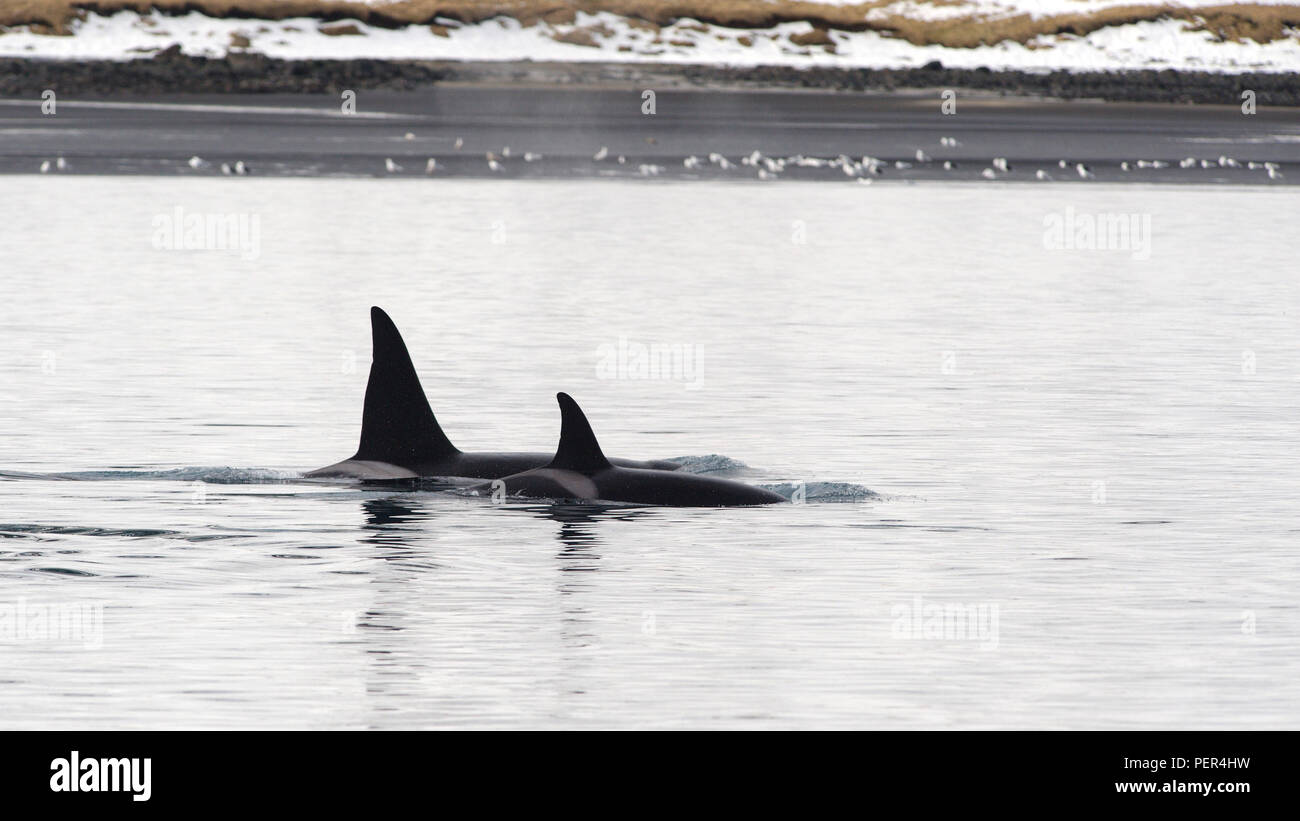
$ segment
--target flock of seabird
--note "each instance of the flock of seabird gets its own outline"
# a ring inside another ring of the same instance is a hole
[[[867,184],[890,168],[903,171],[917,167],[940,167],[945,171],[958,171],[958,164],[952,160],[937,161],[922,148],[915,148],[914,161],[900,160],[889,161],[868,155],[856,158],[843,154],[833,157],[797,155],[784,157],[768,156],[757,150],[741,158],[738,164],[721,153],[712,152],[705,156],[689,155],[681,163],[688,172],[712,168],[725,172],[740,168],[752,168],[759,180],[777,179],[788,167],[838,169],[847,177]],[[1239,168],[1264,170],[1269,179],[1277,180],[1283,177],[1278,164],[1270,162],[1241,162],[1221,155],[1217,161],[1190,157],[1177,164],[1179,168]],[[1082,180],[1096,179],[1093,170],[1085,163],[1061,159],[1056,165],[1065,177],[1075,176]],[[1013,167],[1005,157],[994,157],[980,173],[983,179],[998,180],[1011,173]],[[509,147],[484,153],[488,169],[494,173],[500,172],[512,154]],[[1162,169],[1171,167],[1173,163],[1157,160],[1121,161],[1120,170],[1126,173],[1136,169]],[[608,146],[602,146],[591,156],[594,163],[611,161],[623,166],[628,163],[626,155],[611,155]],[[665,166],[649,163],[637,164],[638,175],[646,177],[658,177],[667,170]],[[1051,181],[1058,178],[1045,168],[1035,169],[1034,179],[1041,181]],[[390,157],[384,161],[387,174],[401,173],[404,169]],[[942,147],[953,148],[963,144],[954,137],[944,136],[938,141]],[[424,172],[431,175],[440,167],[435,158],[428,158]],[[539,153],[525,152],[522,159],[530,163],[543,159]],[[455,145],[458,150],[463,146],[463,138],[456,138]],[[408,132],[405,139],[413,139],[414,135]]]
[[[958,171],[957,162],[944,159],[941,165],[922,148],[916,148],[913,161],[898,160],[890,161],[867,155],[857,158],[843,154],[825,158],[799,154],[786,157],[767,156],[756,149],[735,164],[723,154],[712,152],[705,157],[690,155],[681,162],[687,171],[715,168],[724,172],[739,168],[752,168],[760,180],[775,180],[789,167],[838,169],[847,177],[867,184],[890,168],[903,171],[916,167],[940,167],[945,171]],[[1279,165],[1273,162],[1241,161],[1222,155],[1216,159],[1188,157],[1176,163],[1179,169],[1229,169],[1262,170],[1272,181],[1284,178]],[[1013,167],[1005,157],[995,157],[979,172],[982,179],[997,180],[1011,173]],[[1095,173],[1084,163],[1060,159],[1056,168],[1067,177],[1074,175],[1083,180],[1095,179]],[[507,145],[498,152],[488,151],[484,156],[489,172],[497,173],[503,169],[505,161],[517,155]],[[1174,163],[1158,160],[1122,161],[1119,166],[1122,171],[1170,169]],[[227,176],[244,176],[251,173],[248,165],[242,160],[218,163],[220,173]],[[39,173],[68,170],[66,158],[60,156],[52,160],[42,160]],[[652,163],[639,163],[637,173],[644,177],[660,177],[668,168]],[[405,173],[405,167],[392,158],[384,158],[384,172],[390,175]],[[192,170],[204,170],[212,167],[212,163],[196,155],[189,158],[187,164]],[[592,156],[592,162],[601,163],[611,160],[608,146],[601,146]],[[423,172],[431,176],[442,167],[436,158],[428,157]],[[1047,168],[1038,168],[1033,176],[1040,181],[1051,181],[1057,179]],[[540,153],[528,151],[521,154],[524,163],[534,163],[544,158]],[[939,139],[940,146],[951,148],[962,144],[955,138],[944,136]],[[612,161],[620,165],[627,165],[627,156],[617,154]],[[460,150],[464,144],[463,138],[456,138],[455,149]],[[413,141],[415,134],[408,132],[403,137]]]

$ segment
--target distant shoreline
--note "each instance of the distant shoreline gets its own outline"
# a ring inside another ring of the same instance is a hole
[[[0,58],[0,97],[38,96],[49,88],[62,95],[132,95],[170,93],[336,93],[343,89],[412,90],[447,82],[510,85],[615,86],[741,90],[799,89],[875,93],[912,92],[947,88],[985,96],[1026,97],[1123,102],[1240,105],[1243,91],[1254,91],[1257,106],[1300,106],[1300,75],[1273,73],[1232,74],[1167,70],[1046,72],[946,68],[936,62],[920,68],[888,69],[611,62],[348,60],[285,60],[247,52],[215,58],[186,56],[174,47],[149,58],[127,61]]]

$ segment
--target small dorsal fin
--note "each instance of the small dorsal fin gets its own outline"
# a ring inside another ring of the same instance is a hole
[[[378,461],[406,467],[428,463],[459,452],[443,433],[429,405],[406,347],[396,326],[380,307],[371,307],[373,356],[365,397],[360,445],[354,459]]]
[[[561,392],[557,396],[562,415],[562,427],[560,439],[555,456],[548,467],[571,470],[583,473],[591,473],[612,466],[605,457],[583,412],[575,401],[568,395]]]

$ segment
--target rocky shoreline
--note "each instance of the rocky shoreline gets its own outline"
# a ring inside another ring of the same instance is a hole
[[[150,58],[130,61],[61,61],[21,58],[0,58],[0,95],[12,97],[39,96],[46,88],[71,97],[172,93],[336,93],[343,89],[409,90],[445,82],[539,85],[639,86],[661,88],[790,89],[883,93],[949,88],[982,95],[1140,102],[1240,105],[1243,91],[1252,90],[1259,106],[1300,106],[1300,75],[1273,73],[1229,74],[1179,71],[1065,72],[1040,73],[946,68],[936,62],[915,69],[809,68],[683,64],[569,62],[418,61],[369,59],[343,60],[282,60],[248,52],[218,58],[190,57],[173,47]]]

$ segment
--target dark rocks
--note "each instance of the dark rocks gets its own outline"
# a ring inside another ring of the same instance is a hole
[[[1282,73],[1228,74],[1166,70],[1086,72],[1055,71],[1039,73],[946,68],[937,60],[915,69],[874,69],[818,67],[685,65],[616,63],[476,62],[388,60],[280,60],[253,52],[237,52],[221,58],[189,57],[173,45],[150,58],[131,61],[60,61],[20,58],[0,58],[0,95],[38,97],[45,88],[72,95],[258,92],[334,93],[342,89],[411,89],[447,81],[511,81],[522,78],[530,82],[578,84],[655,83],[660,87],[689,86],[808,88],[866,92],[882,92],[946,88],[982,94],[1118,101],[1240,105],[1242,91],[1253,90],[1258,106],[1300,106],[1300,76]]]
[[[153,58],[123,62],[109,61],[61,61],[14,58],[0,59],[0,96],[38,96],[47,88],[63,95],[91,95],[171,93],[271,93],[279,92],[332,93],[345,88],[410,89],[448,79],[449,71],[428,64],[379,60],[280,60],[252,52],[234,53],[222,58],[193,57],[182,54],[179,46],[174,45],[157,53]]]

